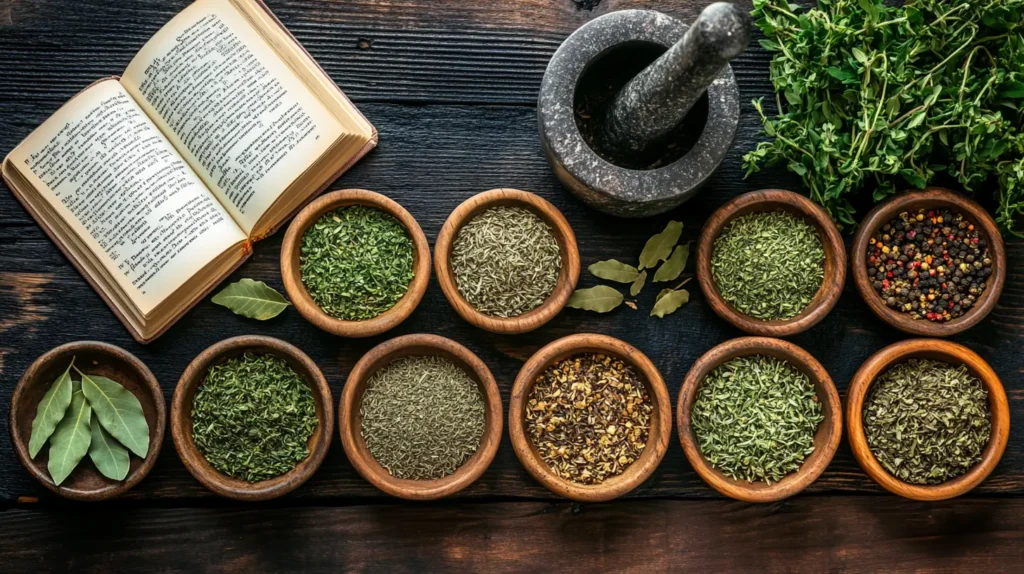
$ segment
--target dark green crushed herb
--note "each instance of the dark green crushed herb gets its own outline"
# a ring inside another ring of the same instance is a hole
[[[257,482],[278,476],[291,470],[309,455],[308,442],[318,424],[312,391],[284,359],[275,356],[246,353],[209,369],[205,380],[197,390],[192,403],[193,439],[197,448],[210,464],[220,472],[250,482]]]

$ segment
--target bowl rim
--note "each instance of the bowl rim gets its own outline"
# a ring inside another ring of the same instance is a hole
[[[357,338],[375,336],[390,330],[408,318],[421,302],[429,282],[431,270],[431,255],[428,241],[416,219],[402,206],[385,195],[365,189],[352,188],[334,191],[323,195],[308,204],[297,214],[289,225],[282,242],[280,254],[281,275],[285,290],[295,307],[306,320],[323,330],[338,336]],[[402,224],[413,243],[413,278],[403,296],[390,309],[371,319],[354,321],[338,319],[326,313],[315,303],[302,281],[299,260],[303,239],[306,231],[323,215],[336,209],[355,205],[372,207],[392,216]]]
[[[246,501],[263,501],[279,497],[299,487],[314,474],[324,460],[332,439],[334,421],[333,398],[326,380],[317,365],[300,349],[280,339],[266,336],[243,335],[222,340],[208,347],[193,359],[180,377],[173,396],[170,419],[173,442],[180,459],[192,476],[214,493],[227,498]],[[214,468],[199,451],[192,438],[190,404],[186,404],[205,380],[208,368],[250,350],[257,354],[272,354],[286,359],[311,389],[317,408],[319,426],[310,438],[310,454],[291,470],[273,478],[253,483],[225,475]]]
[[[824,319],[837,304],[845,284],[847,265],[845,245],[838,229],[825,210],[804,196],[788,190],[769,188],[742,194],[718,208],[705,223],[699,239],[697,257],[697,279],[705,298],[717,315],[735,327],[749,334],[760,336],[779,337],[791,336],[806,331]],[[715,242],[726,224],[739,216],[754,212],[775,211],[780,209],[798,215],[817,229],[825,252],[825,272],[821,286],[806,308],[794,317],[786,320],[763,321],[741,313],[720,295],[711,272],[711,259]]]
[[[856,288],[862,299],[876,316],[889,325],[911,335],[931,337],[944,337],[956,334],[971,328],[984,319],[994,308],[1002,292],[1006,277],[1006,251],[1004,242],[995,222],[981,206],[972,200],[945,188],[929,187],[922,190],[915,190],[902,193],[874,207],[862,221],[851,243],[851,270]],[[866,273],[867,251],[868,242],[878,229],[901,212],[926,205],[949,207],[972,220],[980,234],[989,243],[989,250],[993,263],[993,273],[986,289],[973,308],[960,317],[944,323],[938,323],[927,320],[917,320],[887,307],[871,285]]]
[[[765,337],[740,337],[720,343],[702,355],[689,370],[682,384],[678,399],[677,412],[678,435],[687,459],[698,474],[707,484],[722,494],[740,501],[762,503],[779,501],[799,493],[816,481],[827,468],[838,449],[843,429],[842,409],[839,394],[828,372],[809,352],[794,344],[780,339]],[[727,477],[708,462],[700,451],[691,423],[691,411],[698,389],[709,373],[720,365],[734,358],[761,354],[783,359],[809,377],[822,404],[825,417],[815,433],[815,443],[822,441],[804,461],[798,470],[771,484],[746,482]]]
[[[580,258],[574,231],[562,213],[550,202],[534,193],[512,188],[497,188],[478,193],[464,201],[452,211],[439,232],[434,248],[434,266],[439,285],[449,303],[462,318],[477,327],[498,334],[519,334],[535,330],[550,321],[562,310],[575,289],[580,273]],[[473,217],[490,208],[504,205],[512,205],[528,209],[547,223],[559,244],[562,261],[558,281],[552,292],[541,305],[519,316],[504,318],[487,315],[474,308],[459,292],[450,260],[451,252],[459,232]]]
[[[988,477],[1002,458],[1009,439],[1010,416],[1007,396],[998,376],[989,364],[975,352],[959,344],[939,339],[918,338],[901,341],[887,346],[871,355],[861,366],[851,380],[846,399],[846,419],[847,433],[854,457],[865,473],[886,490],[909,499],[923,501],[939,501],[959,496],[973,489]],[[863,426],[863,405],[869,391],[877,377],[894,365],[916,357],[929,357],[955,364],[962,364],[984,384],[989,394],[989,407],[992,430],[989,441],[982,453],[982,460],[963,475],[935,485],[917,485],[904,482],[887,471],[878,461],[868,446]]]
[[[348,376],[338,404],[338,428],[343,447],[349,462],[363,478],[386,494],[407,500],[426,501],[448,497],[464,489],[476,481],[488,468],[496,455],[502,436],[503,409],[497,384],[487,365],[473,352],[454,340],[435,334],[420,333],[400,336],[380,343],[361,357]],[[453,473],[440,479],[417,480],[396,478],[380,465],[368,450],[355,422],[359,415],[359,408],[366,381],[380,369],[403,357],[437,355],[443,356],[463,369],[476,381],[484,396],[486,421],[480,445],[476,452]]]
[[[591,333],[579,333],[557,339],[537,351],[523,366],[517,376],[512,389],[508,418],[510,438],[517,457],[530,475],[553,493],[578,502],[601,502],[617,498],[633,490],[647,480],[658,467],[667,450],[671,435],[672,419],[670,397],[662,376],[651,360],[637,348],[623,341],[606,335]],[[526,434],[524,420],[526,402],[539,374],[558,361],[583,353],[599,353],[613,356],[632,366],[648,388],[656,416],[643,453],[639,459],[633,463],[621,474],[594,485],[580,484],[558,477],[542,459]]]

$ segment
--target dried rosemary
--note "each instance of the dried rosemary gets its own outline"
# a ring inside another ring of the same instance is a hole
[[[393,476],[404,479],[438,479],[452,474],[474,454],[479,447],[485,424],[485,409],[484,400],[477,384],[464,370],[445,358],[436,356],[413,356],[399,359],[380,369],[369,379],[360,404],[361,433],[372,456]]]
[[[493,207],[473,218],[461,229],[455,239],[450,260],[459,291],[470,304],[484,314],[500,317],[514,317],[539,307],[555,288],[561,266],[559,246],[551,229],[542,219],[527,209],[518,207]]]

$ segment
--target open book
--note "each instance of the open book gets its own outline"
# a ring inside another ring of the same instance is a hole
[[[3,177],[12,191],[110,306],[139,342],[154,340],[249,256],[252,242],[271,233],[377,143],[376,131],[260,0],[199,0],[171,20],[134,57],[122,76],[98,80],[69,101],[7,156],[2,165]]]

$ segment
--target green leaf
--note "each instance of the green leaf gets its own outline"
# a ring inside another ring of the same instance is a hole
[[[653,278],[654,282],[663,282],[675,280],[681,274],[685,267],[689,256],[689,244],[676,246],[668,260],[658,269]]]
[[[926,113],[924,111],[916,113],[908,123],[906,127],[907,129],[911,129],[916,127],[922,124],[926,118]]]
[[[673,292],[675,290],[672,288],[663,288],[657,295],[655,299],[655,302],[659,301],[662,298],[669,293]]]
[[[827,72],[834,78],[844,82],[856,81],[856,75],[850,72],[841,69],[837,67],[828,67]]]
[[[851,51],[855,59],[860,63],[865,63],[868,59],[867,55],[863,51],[856,47],[853,47]]]
[[[689,294],[687,290],[681,289],[666,293],[657,300],[652,310],[650,315],[662,318],[666,315],[673,313],[683,305],[689,301]]]
[[[212,298],[212,302],[226,307],[236,314],[249,318],[261,320],[267,320],[277,316],[290,304],[281,294],[261,281],[244,278],[237,282],[230,284]]]
[[[599,278],[622,283],[631,283],[637,279],[639,272],[635,267],[612,259],[591,264],[588,268],[590,273]]]
[[[106,477],[115,480],[122,480],[126,477],[129,470],[130,462],[129,452],[104,429],[96,417],[92,417],[90,424],[91,440],[88,453],[96,468]]]
[[[1001,99],[1017,99],[1024,98],[1024,82],[1016,81],[1007,82],[1003,85],[1005,89],[998,94]]]
[[[647,241],[639,259],[639,269],[652,268],[660,262],[669,257],[681,234],[683,227],[683,223],[676,221],[670,221],[662,232],[653,236]]]
[[[32,423],[29,447],[30,457],[34,459],[43,446],[53,433],[59,423],[63,418],[72,398],[72,382],[70,373],[74,360],[73,358],[66,370],[51,386],[38,405],[36,415]]]
[[[647,270],[640,272],[636,279],[630,287],[629,292],[631,297],[636,297],[642,289],[645,284],[647,277]]]
[[[66,416],[61,420],[53,434],[50,444],[48,466],[49,473],[55,484],[59,486],[71,473],[88,451],[91,440],[90,423],[92,410],[83,393],[79,391],[72,394],[71,403]]]
[[[587,289],[578,289],[572,294],[567,303],[568,307],[602,313],[611,311],[623,303],[624,297],[620,292],[610,286],[600,285]]]
[[[148,452],[150,430],[141,405],[137,397],[118,383],[105,377],[87,375],[79,371],[82,378],[82,390],[103,427],[114,437],[139,457],[145,458]]]
[[[872,0],[858,0],[859,6],[866,12],[868,16],[870,21],[877,21],[879,14],[879,9]]]

